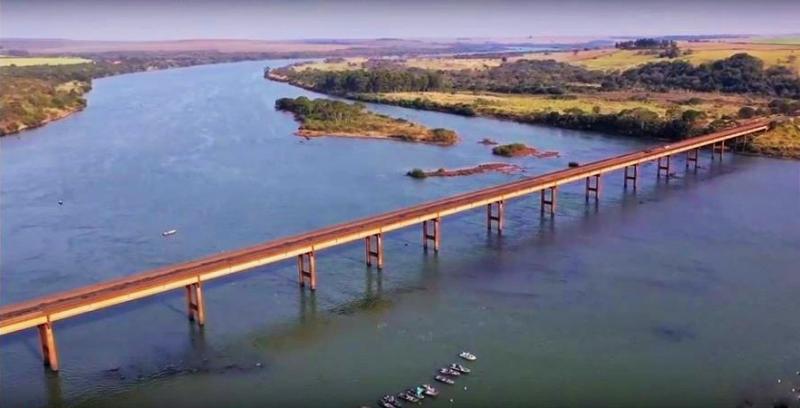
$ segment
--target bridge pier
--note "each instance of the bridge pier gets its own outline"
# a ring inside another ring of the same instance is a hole
[[[430,220],[423,221],[423,247],[426,252],[429,246],[429,243],[432,242],[433,244],[434,251],[438,253],[440,246],[440,238],[441,220],[438,216],[437,218]],[[431,224],[431,228],[429,230],[429,224]]]
[[[59,365],[58,356],[52,323],[48,321],[48,322],[37,325],[43,358],[43,362],[46,367],[55,372],[59,371]]]
[[[586,178],[586,184],[585,199],[588,203],[591,193],[593,193],[595,201],[599,201],[599,199],[601,188],[601,181],[600,174],[597,174]],[[594,181],[592,184],[592,179]]]
[[[540,203],[540,210],[543,215],[547,210],[551,216],[554,216],[555,214],[557,202],[557,195],[558,187],[554,186],[541,190]]]
[[[365,244],[366,266],[372,266],[374,257],[376,265],[379,270],[383,268],[384,259],[383,242],[383,233],[377,233],[379,234],[372,235],[365,238]],[[374,240],[374,249],[373,251],[373,238]]]
[[[712,143],[712,162],[714,159],[714,155],[716,154],[719,160],[722,161],[725,148],[725,142],[723,139],[721,142],[717,143]]]
[[[495,203],[491,203],[487,204],[487,230],[492,231],[492,223],[495,222],[497,226],[498,233],[502,233],[504,222],[504,202],[505,201],[501,200]],[[493,211],[495,207],[497,211]]]
[[[693,170],[697,171],[698,165],[697,165],[699,153],[699,148],[695,149],[694,149],[687,151],[686,165],[685,163],[686,170],[690,170],[690,166]]]
[[[624,188],[627,189],[629,180],[632,181],[633,189],[636,190],[638,185],[638,171],[639,165],[635,164],[630,166],[626,166],[624,170]],[[632,168],[632,171],[629,170]]]
[[[310,252],[298,255],[297,259],[297,263],[299,278],[299,283],[301,287],[305,287],[307,283],[312,291],[316,289],[317,276],[316,272],[315,257],[313,250]]]
[[[667,155],[669,156],[658,157],[658,171],[657,175],[659,179],[663,174],[666,178],[670,178],[670,168],[671,156]]]
[[[200,281],[186,286],[187,301],[188,317],[190,321],[196,321],[199,326],[204,326],[205,322],[205,312],[202,288]]]

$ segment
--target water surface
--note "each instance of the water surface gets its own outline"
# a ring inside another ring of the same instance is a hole
[[[562,189],[556,219],[541,219],[536,196],[510,202],[504,235],[487,234],[483,210],[444,219],[442,253],[424,255],[418,227],[387,235],[385,269],[379,273],[363,266],[363,248],[355,243],[318,254],[319,290],[310,294],[297,288],[294,262],[285,262],[206,284],[207,325],[201,331],[186,321],[181,291],[55,323],[62,370],[58,376],[48,375],[41,366],[35,330],[0,338],[0,406],[140,407],[145,406],[360,406],[418,382],[430,382],[434,369],[454,360],[456,352],[467,348],[480,356],[471,373],[429,406],[733,406],[747,399],[763,402],[792,397],[790,389],[800,381],[800,333],[797,264],[800,254],[800,168],[798,162],[729,155],[714,165],[705,156],[697,173],[684,174],[682,160],[676,160],[677,178],[656,183],[655,166],[645,166],[639,192],[623,191],[621,173],[605,177],[601,203],[586,205],[581,184]],[[0,304],[7,304],[466,191],[646,147],[651,141],[374,105],[377,111],[460,132],[462,143],[450,148],[385,141],[325,138],[307,141],[291,135],[298,128],[290,115],[273,110],[275,98],[314,94],[260,78],[264,62],[247,62],[125,75],[96,81],[86,111],[39,129],[0,139],[0,234]],[[461,178],[413,180],[403,175],[409,169],[465,166],[496,160],[478,140],[486,137],[561,152],[560,158],[508,160],[526,167],[523,175],[487,174]],[[164,239],[160,232],[177,228],[178,234]]]

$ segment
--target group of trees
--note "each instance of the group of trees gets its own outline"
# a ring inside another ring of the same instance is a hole
[[[615,48],[631,50],[632,49],[658,49],[677,48],[677,44],[674,40],[664,39],[644,38],[628,41],[624,41],[615,43]]]
[[[287,69],[281,72],[293,82],[327,93],[344,95],[353,94],[418,91],[442,91],[457,90],[536,94],[559,94],[596,88],[601,83],[601,90],[644,89],[655,91],[666,91],[676,89],[709,92],[742,93],[800,99],[800,78],[790,69],[783,66],[765,67],[763,61],[746,53],[740,53],[725,59],[698,65],[679,60],[650,63],[621,72],[605,73],[551,60],[521,60],[503,63],[499,66],[481,70],[435,70],[407,67],[397,63],[377,64],[376,68],[338,71],[323,71],[314,69],[298,70]]]
[[[602,82],[604,76],[601,72],[589,70],[576,66],[551,60],[519,60],[483,70],[443,70],[439,71],[417,68],[411,68],[395,63],[381,64],[373,63],[374,68],[367,69],[336,71],[324,71],[315,69],[295,70],[291,69],[275,70],[278,74],[288,77],[290,81],[322,92],[342,95],[348,94],[421,91],[466,90],[511,93],[560,94],[584,86],[588,86]]]
[[[352,104],[334,100],[326,99],[317,99],[313,100],[302,96],[297,98],[281,98],[276,100],[275,107],[278,110],[291,112],[301,121],[315,120],[324,121],[345,121],[354,120],[359,118],[366,113],[366,107],[361,103],[354,103]]]
[[[36,75],[18,75],[10,74],[15,68],[0,69],[0,136],[16,132],[21,129],[39,126],[54,117],[61,116],[69,112],[83,109],[86,105],[86,101],[83,95],[91,88],[90,82],[74,79],[69,75],[64,75],[55,67],[45,67],[36,69]]]
[[[696,66],[684,61],[677,61],[650,63],[631,69],[617,75],[608,75],[603,82],[603,89],[621,89],[635,87],[642,87],[657,91],[666,91],[672,89],[679,89],[708,92],[746,93],[793,98],[800,98],[800,78],[788,68],[781,66],[765,68],[762,60],[745,53],[739,53],[728,58]]]

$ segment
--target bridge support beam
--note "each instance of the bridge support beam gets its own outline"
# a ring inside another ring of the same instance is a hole
[[[438,216],[437,218],[430,220],[423,221],[423,247],[426,252],[432,242],[434,251],[438,253],[440,248],[441,228],[441,220]]]
[[[59,371],[59,365],[58,356],[52,323],[48,321],[49,322],[38,325],[38,329],[44,365],[54,372]]]
[[[383,240],[383,233],[372,235],[365,238],[365,246],[366,266],[373,266],[373,258],[378,269],[382,269],[384,261]]]
[[[699,147],[698,149],[694,149],[687,151],[686,163],[685,165],[687,171],[691,168],[696,171],[698,167],[698,165]]]
[[[491,203],[487,204],[487,230],[491,231],[492,229],[493,222],[496,223],[498,233],[502,232],[504,223],[504,202],[505,201],[501,200],[495,203]]]
[[[558,186],[554,186],[541,190],[540,203],[540,210],[543,215],[547,211],[551,216],[554,216],[556,210],[557,202]]]
[[[714,159],[715,154],[720,161],[722,161],[725,148],[725,142],[724,140],[720,142],[712,144],[712,162]]]
[[[593,194],[595,202],[599,200],[601,189],[601,178],[600,174],[586,177],[586,184],[585,199],[588,203],[591,194],[592,196]]]
[[[636,190],[638,185],[638,171],[639,165],[635,164],[630,166],[626,166],[624,170],[624,188],[627,189],[629,181],[631,181],[633,189]]]
[[[662,175],[669,179],[671,167],[670,164],[671,160],[671,156],[666,156],[658,158],[658,171],[657,175],[659,179]]]
[[[204,326],[205,322],[205,312],[202,288],[200,281],[186,286],[187,304],[188,317],[190,321],[195,321],[200,326]]]
[[[310,252],[298,255],[297,259],[297,263],[299,279],[299,283],[302,288],[309,284],[310,290],[316,290],[317,276],[316,271],[315,256],[313,251]]]

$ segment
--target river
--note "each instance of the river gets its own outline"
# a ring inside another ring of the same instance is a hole
[[[418,227],[392,233],[386,237],[386,267],[381,273],[364,267],[361,243],[320,252],[318,258],[319,288],[314,294],[298,289],[294,262],[286,262],[206,284],[207,325],[201,331],[186,320],[181,290],[55,323],[62,370],[57,376],[43,370],[35,329],[0,338],[0,407],[288,406],[372,406],[381,395],[431,380],[434,369],[454,361],[465,348],[479,355],[472,372],[425,406],[734,406],[744,401],[797,401],[790,389],[800,383],[800,296],[800,162],[728,154],[720,164],[704,155],[698,173],[684,174],[682,160],[673,161],[678,177],[657,183],[654,165],[644,166],[639,192],[623,191],[621,174],[606,176],[600,205],[584,203],[582,183],[562,189],[556,219],[541,219],[536,196],[509,202],[504,235],[487,234],[483,210],[444,219],[441,253],[424,255]],[[403,175],[408,169],[466,166],[496,160],[478,140],[487,137],[561,152],[559,158],[506,160],[523,166],[530,175],[642,148],[659,142],[375,105],[374,110],[459,132],[463,142],[450,148],[388,141],[324,138],[307,141],[292,135],[298,126],[290,115],[273,110],[275,98],[315,94],[261,78],[263,65],[280,66],[288,60],[224,64],[133,74],[96,80],[85,111],[38,129],[0,139],[0,304],[8,304],[242,246],[523,177],[499,174],[415,180]],[[160,233],[171,228],[178,233],[165,239]]]

